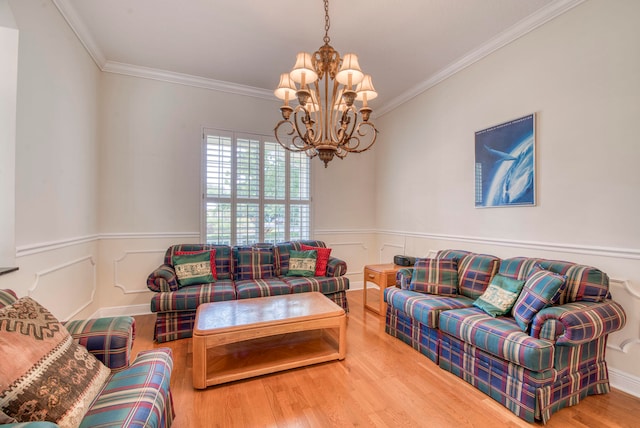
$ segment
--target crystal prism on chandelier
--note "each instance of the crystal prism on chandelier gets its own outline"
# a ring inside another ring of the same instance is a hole
[[[357,56],[349,52],[342,59],[336,50],[329,45],[330,39],[328,35],[329,27],[328,0],[324,0],[325,18],[325,26],[324,45],[312,54],[305,52],[298,53],[295,64],[291,72],[281,74],[279,84],[274,93],[280,99],[284,100],[284,105],[280,107],[283,119],[275,126],[275,136],[278,143],[286,149],[295,152],[303,152],[311,158],[318,156],[324,163],[325,169],[334,156],[342,159],[349,153],[360,153],[370,149],[375,142],[378,132],[373,123],[369,121],[372,110],[367,102],[377,97],[370,75],[364,74],[360,68]],[[288,104],[295,99],[299,103],[294,107]],[[360,108],[356,107],[356,102],[362,103]]]

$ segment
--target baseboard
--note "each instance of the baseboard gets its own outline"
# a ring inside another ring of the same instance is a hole
[[[632,395],[640,398],[640,377],[635,376],[625,372],[612,368],[608,368],[610,383],[613,388],[617,389]]]
[[[151,314],[149,304],[139,304],[137,305],[133,305],[101,308],[94,313],[90,318],[110,317],[144,315]]]

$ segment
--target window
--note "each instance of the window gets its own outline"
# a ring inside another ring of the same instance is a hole
[[[271,137],[212,130],[204,130],[204,192],[203,199],[204,221],[204,238],[207,243],[238,245],[266,242],[275,243],[289,240],[308,239],[310,235],[310,159],[303,153],[295,153],[287,151]]]

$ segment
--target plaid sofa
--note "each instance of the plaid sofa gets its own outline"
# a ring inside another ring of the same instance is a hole
[[[135,337],[135,319],[129,316],[73,321],[64,324],[76,342],[84,346],[98,359],[111,369],[111,374],[104,387],[89,408],[82,421],[80,427],[110,426],[115,427],[170,427],[174,417],[174,411],[170,385],[170,378],[173,365],[171,348],[161,348],[140,352],[132,363],[130,363],[131,351]],[[0,290],[0,308],[13,304],[18,298],[12,290]],[[0,424],[0,427],[54,427],[58,425],[48,422],[31,422],[27,423]]]
[[[554,411],[577,404],[588,395],[608,393],[610,389],[605,355],[607,335],[624,327],[626,316],[621,306],[610,299],[608,275],[595,268],[568,262],[520,257],[501,260],[496,257],[457,250],[438,251],[436,258],[457,259],[458,294],[453,296],[426,294],[408,290],[413,272],[412,267],[397,272],[397,286],[385,289],[385,300],[388,304],[385,329],[387,333],[409,344],[446,370],[463,379],[502,404],[521,418],[530,422],[537,420],[546,423]],[[482,294],[496,273],[515,279],[526,279],[535,266],[566,276],[564,289],[557,304],[545,307],[536,314],[527,330],[523,331],[512,316],[493,317],[473,305],[474,300]]]
[[[192,336],[197,306],[203,303],[315,291],[321,292],[348,312],[348,303],[345,291],[349,289],[349,279],[345,276],[347,268],[345,261],[330,256],[325,276],[303,277],[286,276],[289,270],[289,255],[291,250],[300,251],[303,245],[326,248],[324,241],[304,240],[270,244],[257,244],[253,246],[236,246],[205,244],[188,244],[174,245],[168,248],[165,254],[163,263],[148,276],[147,285],[154,294],[151,299],[151,311],[157,314],[153,338],[160,343]],[[178,253],[209,251],[215,249],[215,264],[217,279],[212,283],[191,285],[179,287],[172,259]]]

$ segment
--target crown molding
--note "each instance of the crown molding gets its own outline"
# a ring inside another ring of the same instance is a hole
[[[586,0],[560,0],[552,3],[517,23],[488,41],[484,44],[465,55],[419,84],[390,100],[377,109],[377,116],[379,117],[389,112],[450,77],[501,48],[507,45],[553,19],[584,2]]]
[[[110,61],[107,61],[101,69],[106,72],[125,75],[166,82],[212,90],[274,101],[273,91],[265,89],[223,81],[163,70],[128,64]]]
[[[54,4],[91,57],[99,68],[102,70],[106,60],[105,56],[96,43],[88,29],[69,0],[52,0],[53,4]]]
[[[90,32],[80,18],[69,0],[52,0],[55,5],[99,68],[104,72],[126,75],[241,95],[270,100],[274,99],[272,90],[259,88],[223,81],[179,73],[111,61],[107,61],[104,55],[93,39]],[[580,4],[586,0],[557,0],[524,19],[479,47],[475,49],[414,87],[385,103],[376,110],[375,118],[380,117],[483,58]]]

